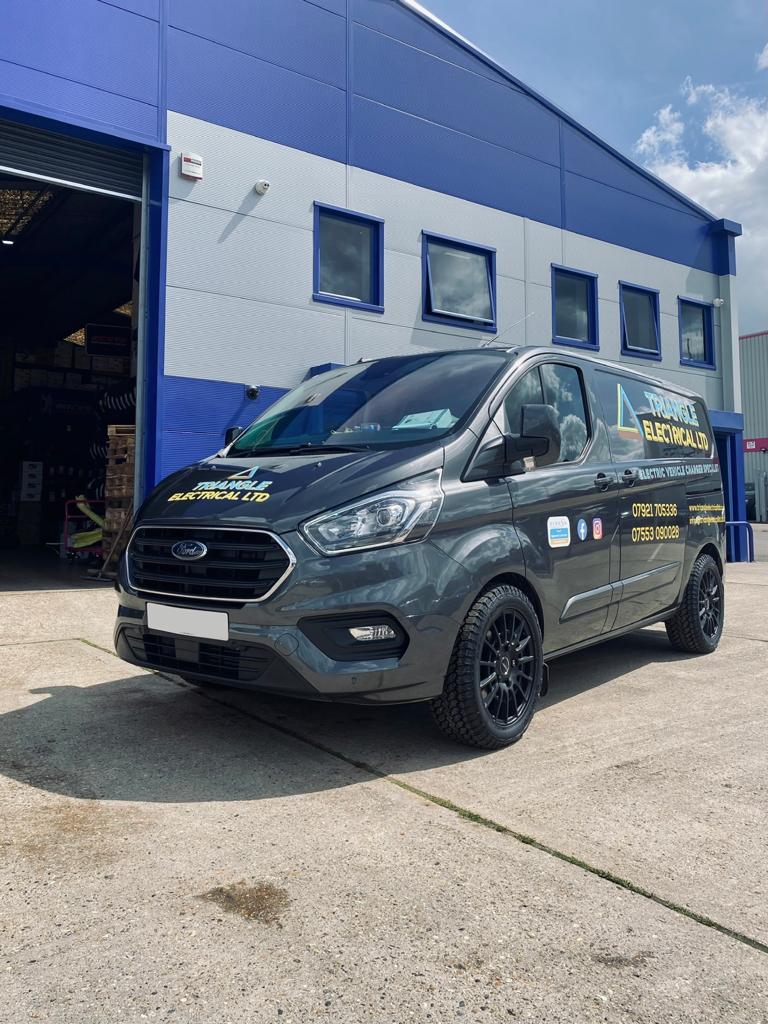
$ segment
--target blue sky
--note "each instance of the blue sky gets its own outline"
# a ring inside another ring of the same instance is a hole
[[[768,328],[768,302],[762,268],[768,252],[768,51],[759,59],[768,41],[768,6],[764,0],[645,0],[642,4],[625,0],[567,0],[519,3],[508,0],[422,0],[430,10],[491,55],[515,75],[620,150],[633,157],[714,212],[743,222],[746,234],[739,244],[740,318],[743,332]]]
[[[495,58],[512,73],[621,150],[631,155],[633,145],[659,108],[679,101],[681,84],[688,75],[695,81],[765,93],[768,76],[756,70],[756,58],[768,39],[768,5],[757,0],[722,1],[704,0],[645,0],[641,3],[624,0],[546,0],[538,3],[501,0],[427,0],[424,5]]]

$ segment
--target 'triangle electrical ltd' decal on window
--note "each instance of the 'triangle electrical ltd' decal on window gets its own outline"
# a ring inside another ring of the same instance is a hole
[[[683,398],[645,389],[643,394],[649,405],[649,411],[637,414],[622,383],[617,382],[617,429],[621,435],[643,437],[647,442],[708,453],[711,449],[711,441],[707,432],[701,429],[695,404]]]

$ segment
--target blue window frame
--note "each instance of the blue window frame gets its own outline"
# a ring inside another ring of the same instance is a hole
[[[384,223],[382,219],[315,202],[314,207],[314,237],[313,300],[380,313],[384,311]]]
[[[680,364],[715,370],[713,304],[694,299],[678,296],[678,311],[680,346]]]
[[[422,319],[426,321],[496,333],[496,249],[440,235],[422,232],[422,292],[423,298]]]
[[[597,299],[597,275],[587,272],[552,264],[552,330],[554,343],[599,351]]]
[[[658,290],[619,281],[621,330],[621,351],[623,355],[661,361],[661,346],[659,308],[659,294]]]

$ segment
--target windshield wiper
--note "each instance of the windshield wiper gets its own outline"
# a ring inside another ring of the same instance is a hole
[[[364,445],[306,444],[264,447],[256,447],[233,451],[229,452],[229,457],[241,457],[262,456],[282,454],[297,454],[330,452],[339,453],[351,453],[371,450],[370,446]]]

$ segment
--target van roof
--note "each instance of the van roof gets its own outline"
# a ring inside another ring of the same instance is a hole
[[[630,377],[651,382],[666,389],[671,390],[685,396],[705,401],[699,393],[676,383],[646,372],[638,368],[621,364],[589,354],[567,348],[558,354],[580,361],[592,363],[612,372],[617,372]],[[521,346],[509,351],[509,355],[516,359],[522,357],[530,357],[534,355],[544,355],[551,358],[554,351],[552,347],[536,346]]]
[[[510,363],[539,356],[567,358],[579,362],[591,363],[612,372],[649,382],[689,398],[697,399],[706,403],[701,394],[676,383],[648,373],[634,367],[614,362],[570,348],[556,349],[544,346],[516,346],[506,347],[486,344],[486,347],[448,349],[428,355],[435,357],[474,354],[481,357],[487,356],[497,358],[501,355]],[[425,352],[369,358],[361,358],[359,362],[383,361],[389,358],[407,359],[424,359]]]

